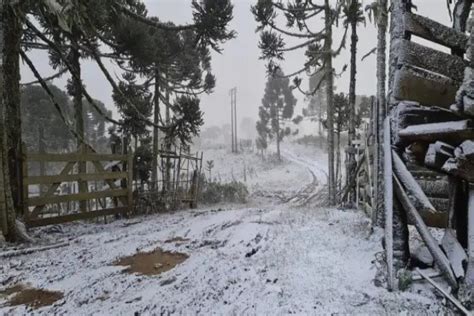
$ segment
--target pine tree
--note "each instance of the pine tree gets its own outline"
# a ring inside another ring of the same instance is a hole
[[[266,130],[266,135],[271,139],[275,139],[277,146],[277,155],[279,160],[281,160],[280,143],[284,137],[289,135],[291,131],[288,127],[284,128],[284,122],[292,119],[294,113],[294,109],[297,101],[293,95],[290,85],[289,79],[284,77],[282,72],[278,71],[276,75],[277,76],[269,77],[265,88],[265,92],[262,101],[262,105],[259,109],[260,125],[260,129],[265,128]]]
[[[113,98],[122,118],[119,130],[128,140],[128,144],[133,139],[135,144],[135,149],[137,148],[139,139],[148,136],[149,132],[147,128],[138,117],[139,116],[149,118],[152,114],[152,96],[143,85],[138,84],[136,81],[137,80],[135,75],[130,73],[125,73],[123,76],[124,81],[119,83],[119,86],[122,93],[113,92]],[[129,101],[133,102],[134,106],[133,108],[130,106]]]
[[[259,46],[262,51],[262,58],[270,60],[267,68],[270,73],[275,73],[279,66],[276,60],[283,60],[285,52],[301,49],[306,49],[307,60],[302,68],[288,76],[296,76],[304,72],[319,73],[323,74],[321,80],[317,83],[314,91],[303,92],[301,88],[301,79],[295,77],[294,84],[302,93],[312,94],[324,84],[328,107],[327,112],[328,136],[328,175],[329,201],[332,206],[336,204],[336,190],[334,156],[335,150],[334,145],[334,122],[333,107],[334,71],[332,63],[333,57],[338,55],[344,46],[347,30],[346,26],[344,35],[338,48],[333,50],[333,38],[332,28],[337,22],[340,12],[340,6],[331,7],[330,0],[325,0],[320,4],[309,1],[289,1],[285,3],[275,0],[259,0],[256,5],[251,8],[258,25],[257,31],[261,32],[261,39]],[[323,15],[325,23],[321,30],[315,31],[308,28],[307,21]],[[296,39],[299,43],[287,48],[282,35]],[[278,12],[286,17],[286,28],[278,27]]]

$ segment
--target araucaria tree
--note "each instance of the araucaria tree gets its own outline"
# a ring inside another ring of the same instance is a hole
[[[345,25],[350,26],[351,33],[350,40],[350,75],[349,98],[349,111],[348,116],[349,120],[348,140],[348,145],[352,147],[353,146],[352,142],[356,134],[356,124],[355,120],[356,114],[356,85],[357,63],[357,45],[358,41],[357,28],[360,23],[365,23],[365,18],[362,9],[362,3],[358,0],[345,0],[343,8],[344,20]],[[346,175],[348,180],[356,168],[355,156],[352,151],[349,150],[347,174]],[[355,198],[355,196],[351,194],[351,199]]]
[[[279,160],[281,160],[280,143],[285,136],[289,135],[291,131],[289,127],[285,128],[284,123],[289,121],[292,119],[297,101],[293,94],[290,84],[289,79],[285,77],[281,71],[278,71],[274,76],[270,76],[266,84],[264,96],[262,100],[262,105],[259,109],[259,114],[260,120],[257,124],[260,129],[264,127],[266,130],[266,135],[271,139],[275,139],[277,146],[277,155]]]
[[[283,2],[279,0],[258,0],[257,4],[251,8],[258,25],[257,31],[261,32],[261,39],[259,46],[262,51],[262,58],[269,60],[268,71],[274,75],[279,67],[278,60],[283,60],[286,52],[305,48],[307,59],[302,68],[287,76],[291,77],[310,72],[310,76],[321,73],[321,79],[317,82],[313,91],[305,92],[301,89],[301,79],[295,77],[294,82],[295,86],[302,92],[309,95],[315,93],[324,83],[327,105],[328,149],[328,178],[329,204],[336,205],[336,195],[334,129],[334,114],[333,103],[334,79],[333,58],[338,55],[345,45],[345,39],[348,28],[346,24],[344,34],[338,47],[333,51],[333,26],[337,23],[341,10],[342,2],[325,0],[320,3],[313,1],[304,1],[298,0]],[[286,19],[286,26],[279,27],[278,14],[283,14]],[[298,41],[294,46],[286,47],[285,38],[292,38],[293,42]],[[324,25],[319,25],[319,29],[315,30],[313,25],[318,25],[321,15],[324,19]]]
[[[144,35],[161,32],[167,36],[174,36],[182,41],[179,47],[163,50],[173,61],[158,69],[162,77],[172,78],[173,93],[184,92],[195,96],[197,87],[207,88],[214,85],[214,77],[209,75],[207,71],[199,76],[187,66],[199,64],[200,70],[210,68],[209,49],[219,50],[220,44],[234,37],[234,32],[227,28],[232,18],[233,7],[230,0],[195,0],[191,2],[193,17],[191,24],[176,25],[147,16],[146,8],[142,0],[107,0],[101,1],[67,0],[56,1],[50,0],[18,1],[0,0],[0,208],[0,233],[6,236],[8,240],[16,241],[19,232],[16,226],[16,219],[21,216],[22,204],[21,182],[22,176],[18,163],[22,155],[21,149],[22,135],[20,105],[20,57],[31,71],[40,85],[47,93],[59,116],[82,149],[93,150],[91,145],[85,143],[82,107],[83,98],[109,123],[123,127],[125,123],[114,119],[90,96],[81,77],[81,58],[90,58],[99,68],[115,93],[143,126],[152,127],[186,140],[188,135],[180,135],[180,131],[195,132],[202,121],[198,99],[194,100],[176,98],[171,110],[176,111],[166,123],[161,120],[151,121],[124,93],[125,86],[117,82],[102,60],[106,58],[121,63],[137,58],[140,49],[131,49],[137,41],[119,42],[120,34],[131,32],[130,28],[120,30],[119,26],[131,21],[145,29]],[[69,91],[74,98],[75,122],[69,121],[48,85],[47,81],[68,74],[70,80]],[[51,63],[58,72],[47,78],[43,77],[28,56],[28,52],[33,49],[40,49],[48,51]],[[151,73],[139,72],[139,76],[156,79],[157,65],[163,60],[158,58],[151,59],[147,66]],[[189,70],[180,72],[181,76],[172,76],[176,69]],[[148,47],[152,51],[161,46],[152,43]],[[192,116],[180,111],[194,111]],[[195,63],[195,53],[200,56]],[[175,53],[180,56],[174,60]],[[148,50],[142,52],[151,55]]]

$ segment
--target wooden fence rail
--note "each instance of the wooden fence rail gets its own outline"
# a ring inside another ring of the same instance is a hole
[[[78,220],[129,212],[133,211],[133,157],[131,153],[125,155],[92,153],[82,149],[76,153],[60,154],[27,154],[23,160],[23,171],[24,175],[23,184],[23,209],[25,221],[29,227],[57,224]],[[51,163],[67,163],[57,175],[28,176],[28,166],[30,162]],[[84,183],[88,184],[100,182],[109,187],[105,189],[89,192],[89,185],[86,185],[87,191],[77,193],[57,194],[62,183]],[[85,210],[68,209],[65,215],[60,213],[54,215],[44,210],[51,206],[55,205],[61,208],[61,203],[80,202],[84,201],[90,206]],[[95,171],[90,173],[74,173],[74,167],[80,162],[89,163],[94,167]],[[44,188],[38,196],[30,196],[30,188],[33,184]],[[114,162],[115,170],[107,170],[101,162]],[[107,203],[107,199],[111,199],[112,203]],[[95,210],[91,205],[95,202]],[[121,181],[118,186],[115,181]]]

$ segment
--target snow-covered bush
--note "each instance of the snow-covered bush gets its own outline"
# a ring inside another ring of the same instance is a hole
[[[201,192],[199,196],[200,202],[206,204],[215,204],[224,202],[237,203],[246,203],[249,193],[247,188],[244,183],[235,181],[228,183],[210,182],[204,181],[201,186]]]

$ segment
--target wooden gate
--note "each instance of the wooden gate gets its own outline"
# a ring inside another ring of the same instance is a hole
[[[24,176],[23,185],[23,211],[25,221],[29,227],[42,226],[63,223],[72,221],[116,214],[120,213],[124,214],[132,210],[133,199],[132,188],[132,169],[133,160],[132,155],[101,154],[86,152],[78,152],[69,154],[27,154],[23,162],[23,172]],[[42,164],[63,164],[60,172],[53,175],[42,175],[28,176],[28,170],[34,162]],[[85,168],[74,168],[82,163]],[[76,187],[82,188],[79,192],[75,192]],[[103,162],[108,162],[108,165],[103,165]],[[86,172],[77,172],[81,169]]]
[[[179,151],[168,151],[162,150],[160,153],[163,184],[162,185],[163,191],[171,204],[176,206],[181,203],[187,203],[193,208],[197,206],[199,187],[199,179],[202,169],[203,153],[193,155],[187,151],[180,148]]]

